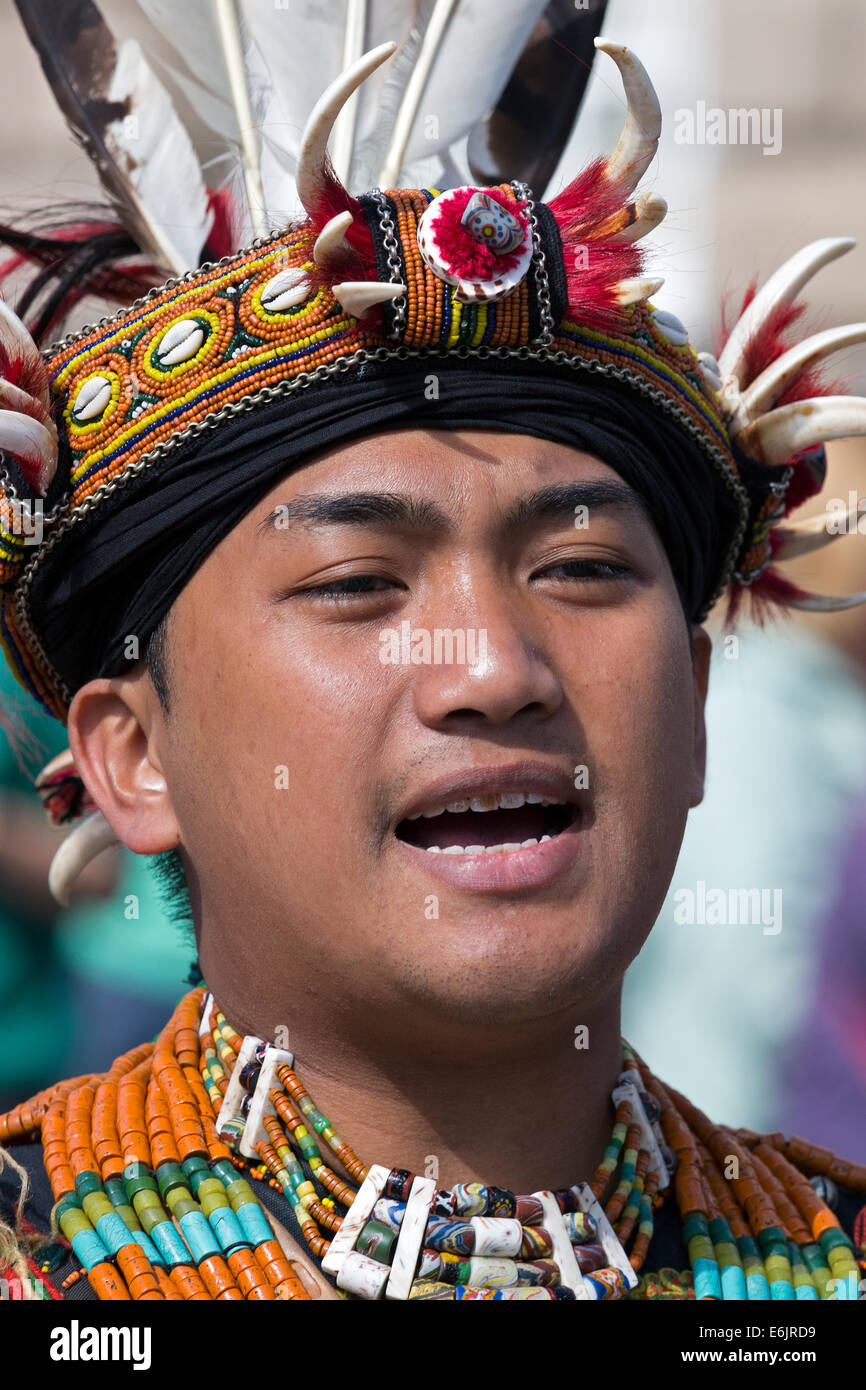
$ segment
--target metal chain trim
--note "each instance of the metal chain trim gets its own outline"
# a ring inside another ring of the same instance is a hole
[[[374,188],[370,195],[376,202],[383,239],[383,244],[387,253],[388,265],[392,283],[401,283],[404,272],[399,253],[400,246],[387,198],[381,189]],[[405,293],[390,302],[392,325],[389,335],[393,340],[401,340],[404,333],[408,302],[408,297]]]
[[[535,210],[535,204],[531,190],[527,184],[513,180],[510,185],[518,199],[527,203],[527,213],[530,223],[533,240],[533,265],[539,314],[542,328],[539,336],[533,340],[534,344],[545,347],[552,346],[554,339],[555,320],[553,314],[546,260]]]

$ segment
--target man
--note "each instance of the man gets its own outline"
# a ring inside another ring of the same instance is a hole
[[[72,1255],[56,1255],[70,1297],[137,1298],[795,1298],[856,1297],[857,1253],[851,1238],[866,1172],[806,1143],[719,1128],[659,1081],[618,1036],[622,976],[647,936],[671,879],[688,811],[702,799],[709,641],[700,620],[728,584],[802,601],[768,565],[791,535],[769,527],[817,485],[819,441],[857,425],[831,401],[799,405],[807,377],[782,358],[779,315],[811,272],[849,244],[820,243],[781,271],[739,321],[720,360],[696,358],[678,321],[651,308],[636,239],[661,219],[663,203],[631,195],[658,142],[658,106],[645,72],[629,51],[606,43],[625,80],[630,116],[618,147],[545,207],[518,184],[349,196],[322,161],[336,110],[393,50],[379,49],[348,70],[317,106],[302,143],[297,182],[311,221],[177,282],[59,345],[49,361],[54,410],[18,329],[19,380],[44,435],[30,429],[14,477],[64,509],[45,546],[24,569],[9,533],[4,616],[8,649],[23,682],[68,724],[71,757],[41,779],[49,810],[89,810],[53,871],[58,893],[108,840],[182,864],[206,987],[188,994],[157,1041],[0,1117],[0,1139],[33,1180],[32,1224],[44,1233],[51,1202]],[[24,427],[0,422],[8,451]],[[15,1182],[3,1182],[11,1229]],[[14,1267],[26,1283],[26,1238]]]

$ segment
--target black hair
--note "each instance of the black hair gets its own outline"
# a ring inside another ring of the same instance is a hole
[[[169,612],[166,612],[156,627],[147,639],[144,656],[145,663],[163,710],[167,712],[169,707],[168,648],[168,626]]]

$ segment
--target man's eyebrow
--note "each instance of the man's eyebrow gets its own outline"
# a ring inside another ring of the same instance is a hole
[[[257,532],[263,534],[272,529],[283,530],[292,525],[372,525],[444,533],[452,527],[449,517],[432,501],[398,493],[360,493],[302,495],[277,506],[257,526]],[[624,482],[607,478],[548,486],[519,498],[509,509],[503,520],[503,529],[510,530],[571,515],[582,505],[587,510],[618,507],[649,516],[645,500]]]
[[[373,525],[408,528],[423,531],[442,531],[449,527],[448,517],[431,501],[395,493],[352,493],[337,495],[302,495],[278,506],[257,525],[257,533],[266,533],[270,528],[285,529],[289,524],[314,525]]]
[[[598,479],[564,484],[554,484],[517,499],[506,514],[504,524],[507,529],[525,528],[541,521],[553,520],[568,515],[573,515],[578,507],[586,507],[588,514],[594,509],[618,507],[649,517],[649,511],[645,500],[624,482],[610,479]]]

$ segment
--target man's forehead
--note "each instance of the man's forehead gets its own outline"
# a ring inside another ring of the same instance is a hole
[[[579,450],[533,437],[488,431],[393,431],[340,447],[280,481],[250,516],[257,532],[337,525],[376,525],[425,530],[446,528],[479,501],[507,526],[527,526],[579,508],[649,515],[645,500],[605,463]]]

